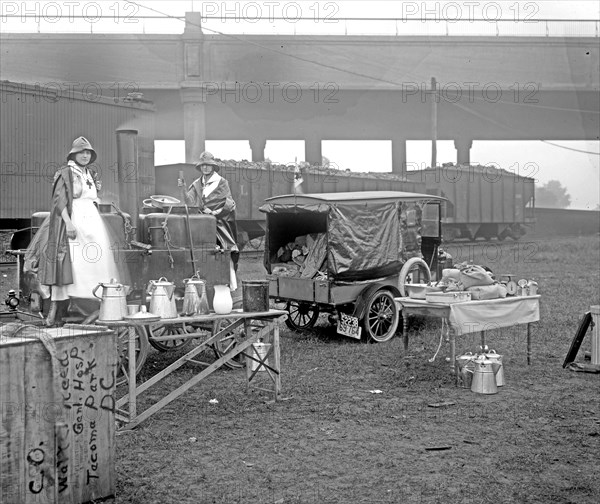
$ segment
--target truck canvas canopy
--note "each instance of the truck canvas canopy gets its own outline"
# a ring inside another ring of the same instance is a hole
[[[421,230],[424,205],[431,202],[439,203],[443,198],[431,195],[390,191],[357,192],[284,195],[267,199],[259,210],[267,214],[266,246],[270,252],[275,250],[303,234],[326,234],[326,265],[328,278],[335,281],[357,281],[395,274],[399,272],[403,264],[411,257],[421,257]],[[265,254],[265,265],[270,274],[271,254]]]

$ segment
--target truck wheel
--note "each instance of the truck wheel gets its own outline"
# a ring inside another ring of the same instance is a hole
[[[366,310],[363,319],[363,326],[366,338],[376,342],[384,342],[390,340],[395,334],[399,324],[399,313],[393,296],[391,292],[387,290],[380,290],[373,293],[369,298],[366,304]]]
[[[315,324],[319,315],[319,310],[318,306],[303,302],[293,301],[289,300],[286,307],[288,312],[288,316],[285,322],[288,327],[293,330],[299,331],[312,328]]]

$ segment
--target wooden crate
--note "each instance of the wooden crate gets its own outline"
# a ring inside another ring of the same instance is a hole
[[[77,504],[115,495],[115,460],[114,456],[115,422],[115,385],[118,359],[115,333],[103,328],[85,330],[76,326],[57,329],[47,329],[28,326],[14,337],[4,339],[9,324],[0,328],[0,401],[1,413],[0,436],[0,502],[13,504],[46,503],[62,503]]]

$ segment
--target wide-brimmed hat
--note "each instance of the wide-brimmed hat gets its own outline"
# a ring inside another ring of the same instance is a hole
[[[85,150],[89,150],[91,153],[91,157],[90,164],[94,163],[97,157],[97,154],[93,148],[91,144],[85,137],[81,136],[81,137],[76,138],[73,142],[71,150],[68,155],[66,160],[70,160],[74,158],[74,155]]]
[[[196,170],[200,170],[201,165],[209,165],[213,166],[215,171],[217,171],[220,169],[220,165],[215,159],[213,155],[209,152],[206,151],[201,154],[199,159],[195,165]]]

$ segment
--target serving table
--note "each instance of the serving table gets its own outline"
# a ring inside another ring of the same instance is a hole
[[[531,364],[531,323],[540,320],[539,305],[540,295],[533,296],[520,296],[478,301],[469,301],[450,304],[434,303],[423,300],[404,297],[395,298],[397,305],[403,316],[403,332],[405,353],[408,351],[408,320],[410,316],[417,315],[439,318],[448,325],[452,372],[455,373],[456,347],[456,336],[480,331],[482,348],[485,347],[485,334],[486,330],[514,326],[520,324],[527,324],[527,363]]]
[[[247,389],[254,388],[264,389],[250,385],[259,372],[266,372],[272,383],[272,392],[276,401],[281,395],[279,324],[288,315],[285,311],[272,309],[264,312],[246,312],[235,310],[225,315],[214,314],[193,316],[183,316],[175,318],[147,320],[130,318],[119,321],[102,321],[101,324],[113,328],[128,327],[128,392],[116,401],[116,419],[124,423],[122,429],[131,429],[135,427],[221,367],[240,355],[244,355],[248,361],[253,361],[258,364],[246,367]],[[184,325],[189,332],[176,335],[177,339],[199,338],[206,337],[206,330],[194,330],[194,325],[204,325],[225,320],[226,325],[184,355],[146,381],[138,385],[136,373],[136,327],[161,324],[168,325]],[[141,413],[137,411],[137,396],[178,369],[189,362],[199,365],[202,369],[183,384]],[[234,344],[229,343],[220,358],[209,364],[194,358],[208,347],[218,347],[220,342],[236,331],[241,335]],[[269,350],[263,355],[252,345],[260,340],[270,344]]]

